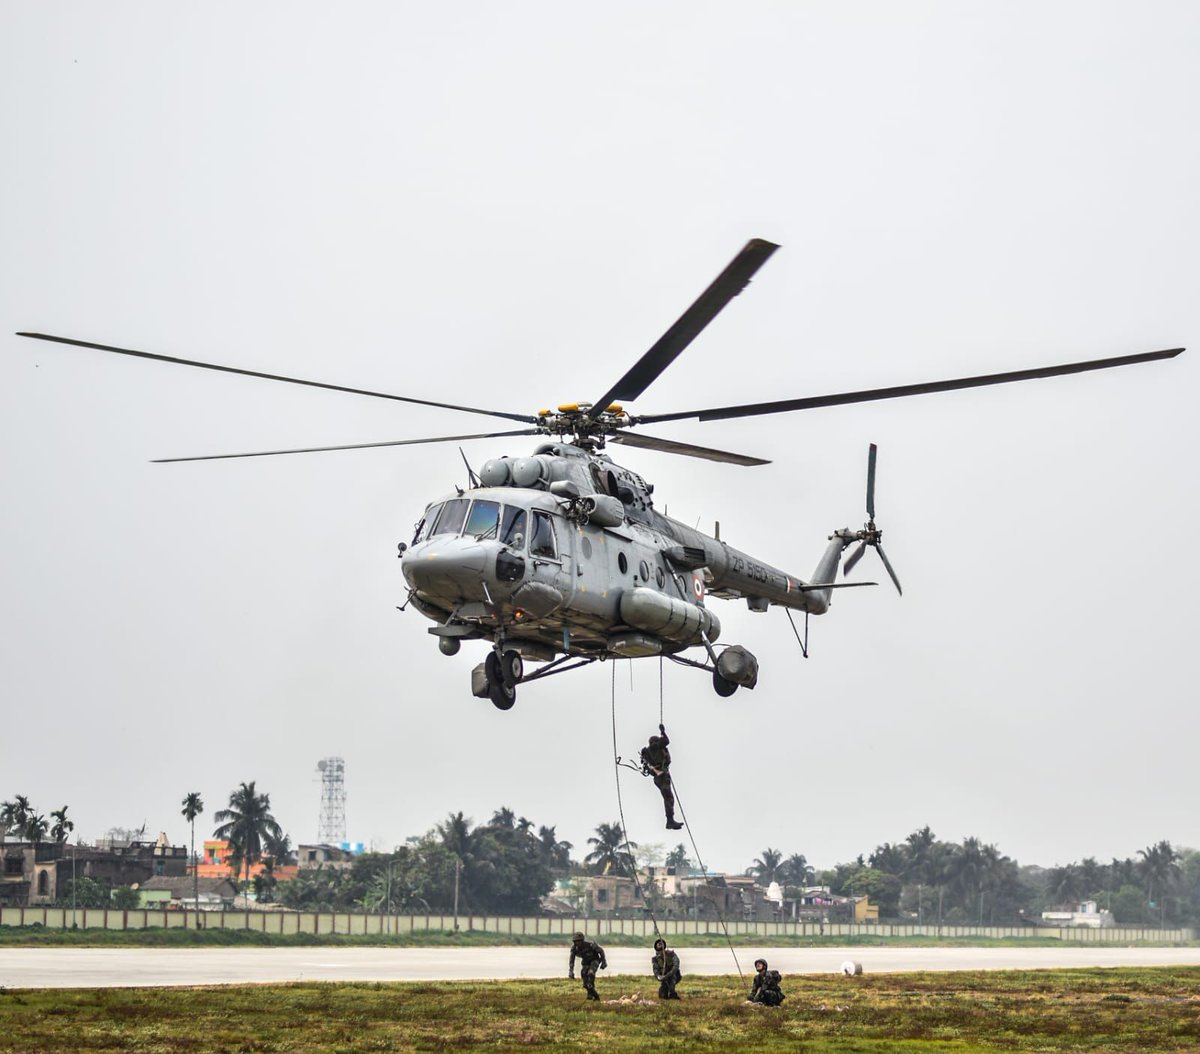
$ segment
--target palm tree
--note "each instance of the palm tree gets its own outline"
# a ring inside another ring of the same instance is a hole
[[[24,838],[35,846],[43,841],[49,830],[49,825],[45,817],[39,814],[30,814],[23,824]]]
[[[55,842],[61,844],[65,843],[69,835],[75,829],[75,824],[67,818],[67,812],[68,806],[64,805],[61,809],[50,812],[51,818],[55,821],[50,833]]]
[[[5,835],[9,829],[20,839],[26,838],[25,828],[31,813],[31,807],[28,797],[18,794],[13,800],[4,802],[0,807],[0,828],[5,828]]]
[[[1077,863],[1073,862],[1066,865],[1053,867],[1047,873],[1047,892],[1051,901],[1059,907],[1077,903],[1087,890],[1083,871]]]
[[[489,857],[497,846],[488,828],[478,827],[472,829],[470,820],[461,811],[448,815],[446,821],[437,825],[436,829],[443,845],[458,861],[461,899],[469,910],[485,892],[487,884],[495,871],[495,863]]]
[[[810,885],[814,878],[814,869],[808,862],[804,854],[793,854],[782,863],[781,872],[786,884],[801,887]]]
[[[779,851],[768,847],[763,852],[761,857],[755,859],[748,872],[756,877],[761,885],[766,886],[777,879],[783,859],[783,854]]]
[[[1179,873],[1178,854],[1169,841],[1164,840],[1137,852],[1142,858],[1139,869],[1146,881],[1147,899],[1153,903],[1155,889],[1159,889],[1160,927],[1164,924],[1166,895],[1170,885]]]
[[[584,862],[598,874],[604,874],[613,869],[633,875],[635,868],[635,862],[631,850],[637,849],[637,844],[626,840],[619,822],[617,823],[600,823],[596,829],[596,837],[588,838],[588,844],[594,846],[593,850],[586,856]]]
[[[573,847],[571,843],[565,840],[561,841],[557,839],[556,826],[543,826],[539,827],[537,837],[543,858],[547,866],[553,871],[567,872],[571,866],[570,851]]]
[[[17,807],[15,801],[10,800],[0,803],[0,841],[6,840],[9,829],[16,830],[16,819]]]
[[[221,824],[214,832],[214,837],[227,840],[235,859],[244,871],[244,886],[248,884],[250,867],[264,855],[264,848],[272,841],[283,837],[282,829],[271,814],[269,795],[256,793],[255,782],[242,783],[238,789],[231,793],[228,807],[217,812],[213,817]]]
[[[510,829],[514,828],[516,823],[516,815],[510,808],[502,807],[495,811],[490,822],[492,826]]]
[[[195,820],[204,810],[204,804],[199,792],[189,792],[182,801],[182,814],[189,823],[191,831],[191,860],[193,875],[193,910],[198,910],[198,864],[195,854]]]
[[[665,866],[675,868],[677,871],[681,869],[690,869],[692,864],[684,843],[679,843],[667,856],[665,860]]]

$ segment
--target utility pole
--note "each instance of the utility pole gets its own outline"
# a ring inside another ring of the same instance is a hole
[[[77,928],[76,901],[76,855],[77,843],[72,845],[72,929]]]
[[[455,862],[455,875],[454,898],[454,930],[456,934],[459,929],[458,919],[459,901],[459,886],[461,866],[461,859],[456,855]]]
[[[392,873],[393,861],[389,858],[388,862],[387,883],[387,895],[386,906],[388,917],[387,931],[390,935],[392,931],[392,924],[391,917],[393,912],[391,899],[392,891]]]

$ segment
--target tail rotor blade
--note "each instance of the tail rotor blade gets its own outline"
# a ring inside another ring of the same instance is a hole
[[[844,564],[843,573],[848,575],[861,559],[867,548],[867,544],[864,540],[859,546],[847,559]]]
[[[880,544],[876,544],[875,547],[885,567],[899,594],[902,595],[902,588],[897,576]]]
[[[875,516],[874,498],[877,445],[871,442],[869,449],[867,479],[866,507],[869,519],[873,521]]]

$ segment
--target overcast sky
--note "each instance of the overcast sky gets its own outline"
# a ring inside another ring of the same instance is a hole
[[[241,780],[256,780],[296,843],[317,836],[320,757],[345,756],[350,837],[388,847],[459,809],[481,822],[506,805],[583,848],[596,823],[615,820],[609,663],[524,688],[509,714],[469,695],[479,642],[446,659],[405,597],[395,550],[427,502],[465,479],[455,446],[154,466],[149,458],[478,431],[482,418],[127,359],[1,335],[26,329],[516,413],[601,395],[754,235],[783,245],[751,285],[632,408],[652,412],[850,390],[1190,345],[1200,337],[1200,7],[1190,3],[889,3],[43,4],[0,2],[0,708],[0,798],[26,793],[43,812],[67,803],[87,840],[118,824],[186,840],[179,800],[200,790],[212,814]],[[784,614],[715,601],[727,642],[749,645],[762,663],[758,689],[718,700],[705,673],[667,668],[665,710],[681,798],[709,867],[741,870],[768,845],[826,867],[928,824],[944,839],[976,835],[1027,864],[1129,854],[1157,839],[1200,846],[1196,793],[1197,398],[1200,348],[1175,360],[1085,376],[749,420],[657,426],[656,433],[773,459],[752,470],[624,449],[613,454],[655,483],[658,504],[766,561],[808,578],[832,528],[861,525],[866,446],[879,443],[878,518],[905,590],[849,590],[811,628],[811,659],[802,659]],[[632,756],[658,722],[658,660],[616,666],[618,745]],[[654,787],[629,773],[623,785],[631,839],[670,845]],[[533,440],[470,443],[471,459],[531,452]],[[872,554],[856,575],[887,580]]]

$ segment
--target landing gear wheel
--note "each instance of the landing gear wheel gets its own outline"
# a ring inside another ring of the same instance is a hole
[[[713,686],[716,693],[723,698],[727,698],[733,695],[737,690],[739,686],[723,677],[719,672],[714,670],[713,673]]]
[[[494,706],[498,709],[507,711],[512,708],[515,702],[515,686],[506,683],[502,674],[500,659],[494,651],[488,653],[484,665],[488,688],[488,695]]]
[[[512,650],[507,650],[500,656],[499,663],[500,676],[505,685],[513,689],[523,676],[523,659],[519,652]]]

